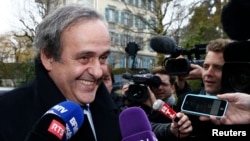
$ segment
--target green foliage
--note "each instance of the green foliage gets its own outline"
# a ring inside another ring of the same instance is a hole
[[[0,63],[0,73],[1,79],[11,79],[13,81],[14,87],[17,87],[28,82],[34,78],[35,71],[34,66],[34,61],[33,61],[29,60],[31,61],[27,61],[20,63]]]
[[[127,69],[125,68],[115,68],[114,70],[113,68],[113,73],[116,74],[121,74],[127,72]]]
[[[158,63],[157,61],[157,66],[162,66],[164,59],[165,59],[164,54],[157,53],[157,57]]]
[[[33,78],[34,80],[35,74],[35,69],[34,65],[35,67],[34,61],[29,61],[22,63],[22,65],[20,69],[21,69],[22,76],[20,78],[17,84],[19,85],[17,86],[22,85],[32,80]]]
[[[138,73],[142,70],[141,69],[137,69],[133,70],[125,68],[114,68],[113,71],[115,75],[117,75],[125,73],[137,74]]]
[[[188,80],[187,82],[190,86],[192,90],[197,90],[201,88],[202,84],[202,80],[200,79],[198,80]]]
[[[199,44],[203,44],[208,42],[211,40],[218,38],[225,37],[223,32],[222,31],[222,27],[220,21],[221,10],[223,3],[221,2],[217,2],[212,5],[207,3],[208,2],[205,2],[199,6],[192,9],[193,13],[194,13],[190,20],[189,19],[189,24],[185,27],[183,29],[183,40],[180,45],[186,48],[191,48],[195,46],[193,45]],[[216,9],[215,11],[213,10]]]

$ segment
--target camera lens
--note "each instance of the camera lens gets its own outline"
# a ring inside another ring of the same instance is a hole
[[[148,96],[147,92],[147,88],[146,86],[136,85],[130,85],[128,91],[126,93],[128,101],[129,99],[132,102],[143,102],[147,100]]]
[[[245,67],[246,68],[238,68],[237,72],[232,73],[229,77],[228,79],[230,84],[232,88],[235,92],[245,92],[249,90],[250,86],[250,74],[249,69]]]

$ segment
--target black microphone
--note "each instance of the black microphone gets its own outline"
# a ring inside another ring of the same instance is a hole
[[[250,22],[248,19],[248,18],[250,15],[250,1],[248,0],[230,0],[228,3],[223,6],[221,15],[221,19],[222,27],[225,33],[232,39],[241,41],[246,40],[250,38]]]
[[[184,49],[184,48],[177,45],[175,40],[167,36],[159,35],[157,36],[155,36],[150,39],[150,45],[152,49],[158,53],[168,54],[171,55],[171,58],[175,58],[179,56],[180,55],[188,55],[188,58],[191,59],[191,54],[195,54],[196,59],[200,59],[200,54],[205,54],[206,50],[206,45],[208,44],[196,44],[194,48],[187,50],[189,49]]]
[[[152,49],[158,53],[167,54],[171,54],[175,52],[176,52],[176,48],[177,46],[175,40],[167,36],[159,35],[157,36],[155,36],[150,39],[150,45]]]
[[[84,115],[83,111],[79,105],[73,102],[69,101],[64,101],[54,106],[45,113],[37,122],[29,133],[25,140],[26,141],[66,141],[70,139],[73,135],[75,135],[79,128],[82,126],[84,118],[83,113]]]
[[[155,36],[150,39],[150,45],[152,49],[158,53],[161,53],[171,55],[170,57],[173,58],[175,58],[179,56],[180,55],[188,55],[194,52],[193,51],[197,52],[196,51],[196,48],[191,50],[187,50],[182,48],[183,47],[177,46],[177,45],[175,40],[167,36],[159,35],[157,36]]]

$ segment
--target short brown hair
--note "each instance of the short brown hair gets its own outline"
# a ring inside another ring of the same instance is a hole
[[[217,39],[216,39],[209,41],[206,47],[206,53],[208,53],[208,51],[219,52],[224,52],[225,46],[233,41],[231,39],[227,39],[219,38]]]
[[[176,76],[170,75],[167,73],[166,69],[161,66],[157,66],[159,67],[154,67],[151,71],[151,73],[155,75],[156,74],[162,74],[169,75],[170,83],[172,85],[174,85],[176,81]]]

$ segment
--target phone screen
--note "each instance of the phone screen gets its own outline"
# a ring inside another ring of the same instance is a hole
[[[216,98],[209,97],[197,95],[186,95],[185,99],[182,105],[182,110],[192,114],[200,115],[204,115],[206,116],[210,115],[219,116],[219,117],[223,116],[226,110],[227,105],[227,101],[223,100],[220,100]]]

